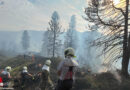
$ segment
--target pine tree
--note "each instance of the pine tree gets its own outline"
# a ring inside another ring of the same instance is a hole
[[[48,37],[49,33],[50,32],[46,31],[45,32],[43,35],[43,39],[42,42],[43,40],[42,48],[41,55],[45,57],[49,57],[49,38]]]
[[[30,38],[27,30],[24,30],[22,37],[22,43],[21,41],[23,49],[25,52],[26,54],[28,50],[30,45]]]
[[[61,40],[59,38],[60,35],[62,34],[61,27],[59,20],[60,19],[58,13],[55,11],[54,11],[51,18],[51,21],[49,22],[48,35],[49,45],[48,43],[49,51],[48,49],[50,56],[51,54],[53,58],[54,57],[57,55],[58,55],[59,49],[61,45]]]
[[[69,28],[66,33],[65,40],[64,45],[65,43],[65,48],[71,47],[75,49],[76,49],[77,45],[77,41],[78,37],[77,38],[76,24],[76,19],[75,15],[72,15],[71,18],[69,25]]]

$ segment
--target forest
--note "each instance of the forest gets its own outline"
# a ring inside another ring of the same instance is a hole
[[[1,10],[0,17],[1,21],[0,22],[0,89],[25,90],[61,90],[62,88],[65,90],[130,90],[130,74],[130,67],[129,63],[130,57],[130,32],[129,28],[130,24],[129,22],[130,18],[129,16],[130,10],[129,11],[130,0],[91,0],[75,1],[56,0],[55,2],[51,0],[37,0],[28,0],[18,1],[0,0],[0,12]],[[27,73],[27,77],[24,82],[22,72]],[[17,11],[12,10],[6,7],[16,8]],[[30,6],[28,9],[21,5]],[[8,79],[9,80],[5,80],[5,72]],[[46,6],[48,3],[50,11]],[[71,87],[68,87],[71,81]],[[14,5],[15,1],[18,5]],[[66,76],[69,72],[70,76]],[[43,13],[39,13],[42,11],[43,9]],[[72,11],[74,13],[68,13]],[[28,11],[25,14],[24,11]],[[65,79],[69,77],[71,79]],[[19,14],[15,12],[20,12]],[[45,17],[42,19],[43,15]],[[25,82],[27,78],[27,83]]]

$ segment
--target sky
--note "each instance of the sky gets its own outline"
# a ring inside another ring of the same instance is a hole
[[[25,30],[46,30],[48,26],[48,22],[50,21],[52,13],[55,11],[57,11],[60,17],[60,22],[62,26],[62,29],[66,30],[68,28],[69,24],[70,18],[72,15],[76,15],[77,27],[76,27],[78,31],[82,31],[81,32],[86,30],[87,22],[81,17],[84,16],[84,8],[86,7],[87,1],[85,0],[0,0],[0,30],[14,31]]]

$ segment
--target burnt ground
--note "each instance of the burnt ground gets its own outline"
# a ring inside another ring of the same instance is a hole
[[[74,90],[130,90],[130,80],[129,76],[126,80],[125,78],[121,79],[121,81],[120,83],[112,73],[108,72],[97,74],[88,73],[87,70],[80,68],[79,72],[76,73],[76,78],[75,83],[73,89]],[[37,75],[35,74],[41,71],[41,68],[46,60],[50,58],[47,58],[39,56],[35,56],[35,59],[34,62],[30,56],[23,57],[25,56],[21,55],[20,55],[6,60],[2,60],[1,64],[0,62],[0,69],[4,69],[4,67],[9,66],[11,66],[13,68],[11,74],[13,78],[19,78],[19,76],[23,66],[28,66],[29,72],[34,75]],[[51,59],[52,63],[51,67],[51,71],[50,75],[52,80],[54,84],[55,85],[58,79],[56,72],[57,67],[59,63],[62,59],[60,58],[54,58],[56,59]],[[36,86],[38,85],[33,85]],[[32,88],[31,90],[33,90]]]

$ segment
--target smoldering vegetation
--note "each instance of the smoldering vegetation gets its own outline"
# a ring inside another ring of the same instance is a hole
[[[130,78],[124,79],[126,78],[120,78],[121,82],[119,80],[115,74],[111,72],[107,72],[97,73],[99,74],[91,72],[92,71],[85,68],[79,68],[78,72],[76,74],[76,78],[75,83],[73,89],[74,90],[129,90],[130,88],[129,86],[130,82]],[[41,71],[41,67],[47,59],[51,59],[52,62],[51,69],[50,73],[52,81],[53,81],[54,85],[56,85],[58,79],[56,71],[57,70],[57,66],[59,63],[63,58],[47,58],[39,56],[35,56],[35,61],[32,61],[32,57],[28,56],[26,56],[26,58],[22,55],[5,60],[7,61],[2,61],[0,64],[0,69],[3,69],[6,65],[10,65],[12,68],[11,74],[13,78],[12,79],[11,81],[12,85],[11,87],[14,87],[16,90],[20,90],[18,87],[20,88],[20,84],[19,86],[17,82],[16,84],[14,81],[14,79],[19,79],[20,73],[22,69],[23,66],[27,65],[30,73],[34,75],[40,71]],[[34,86],[28,86],[31,88],[26,90],[34,90],[34,87],[39,86],[36,84],[34,84]],[[120,77],[120,71],[116,71],[118,74]],[[18,85],[17,88],[14,86],[15,86]]]

